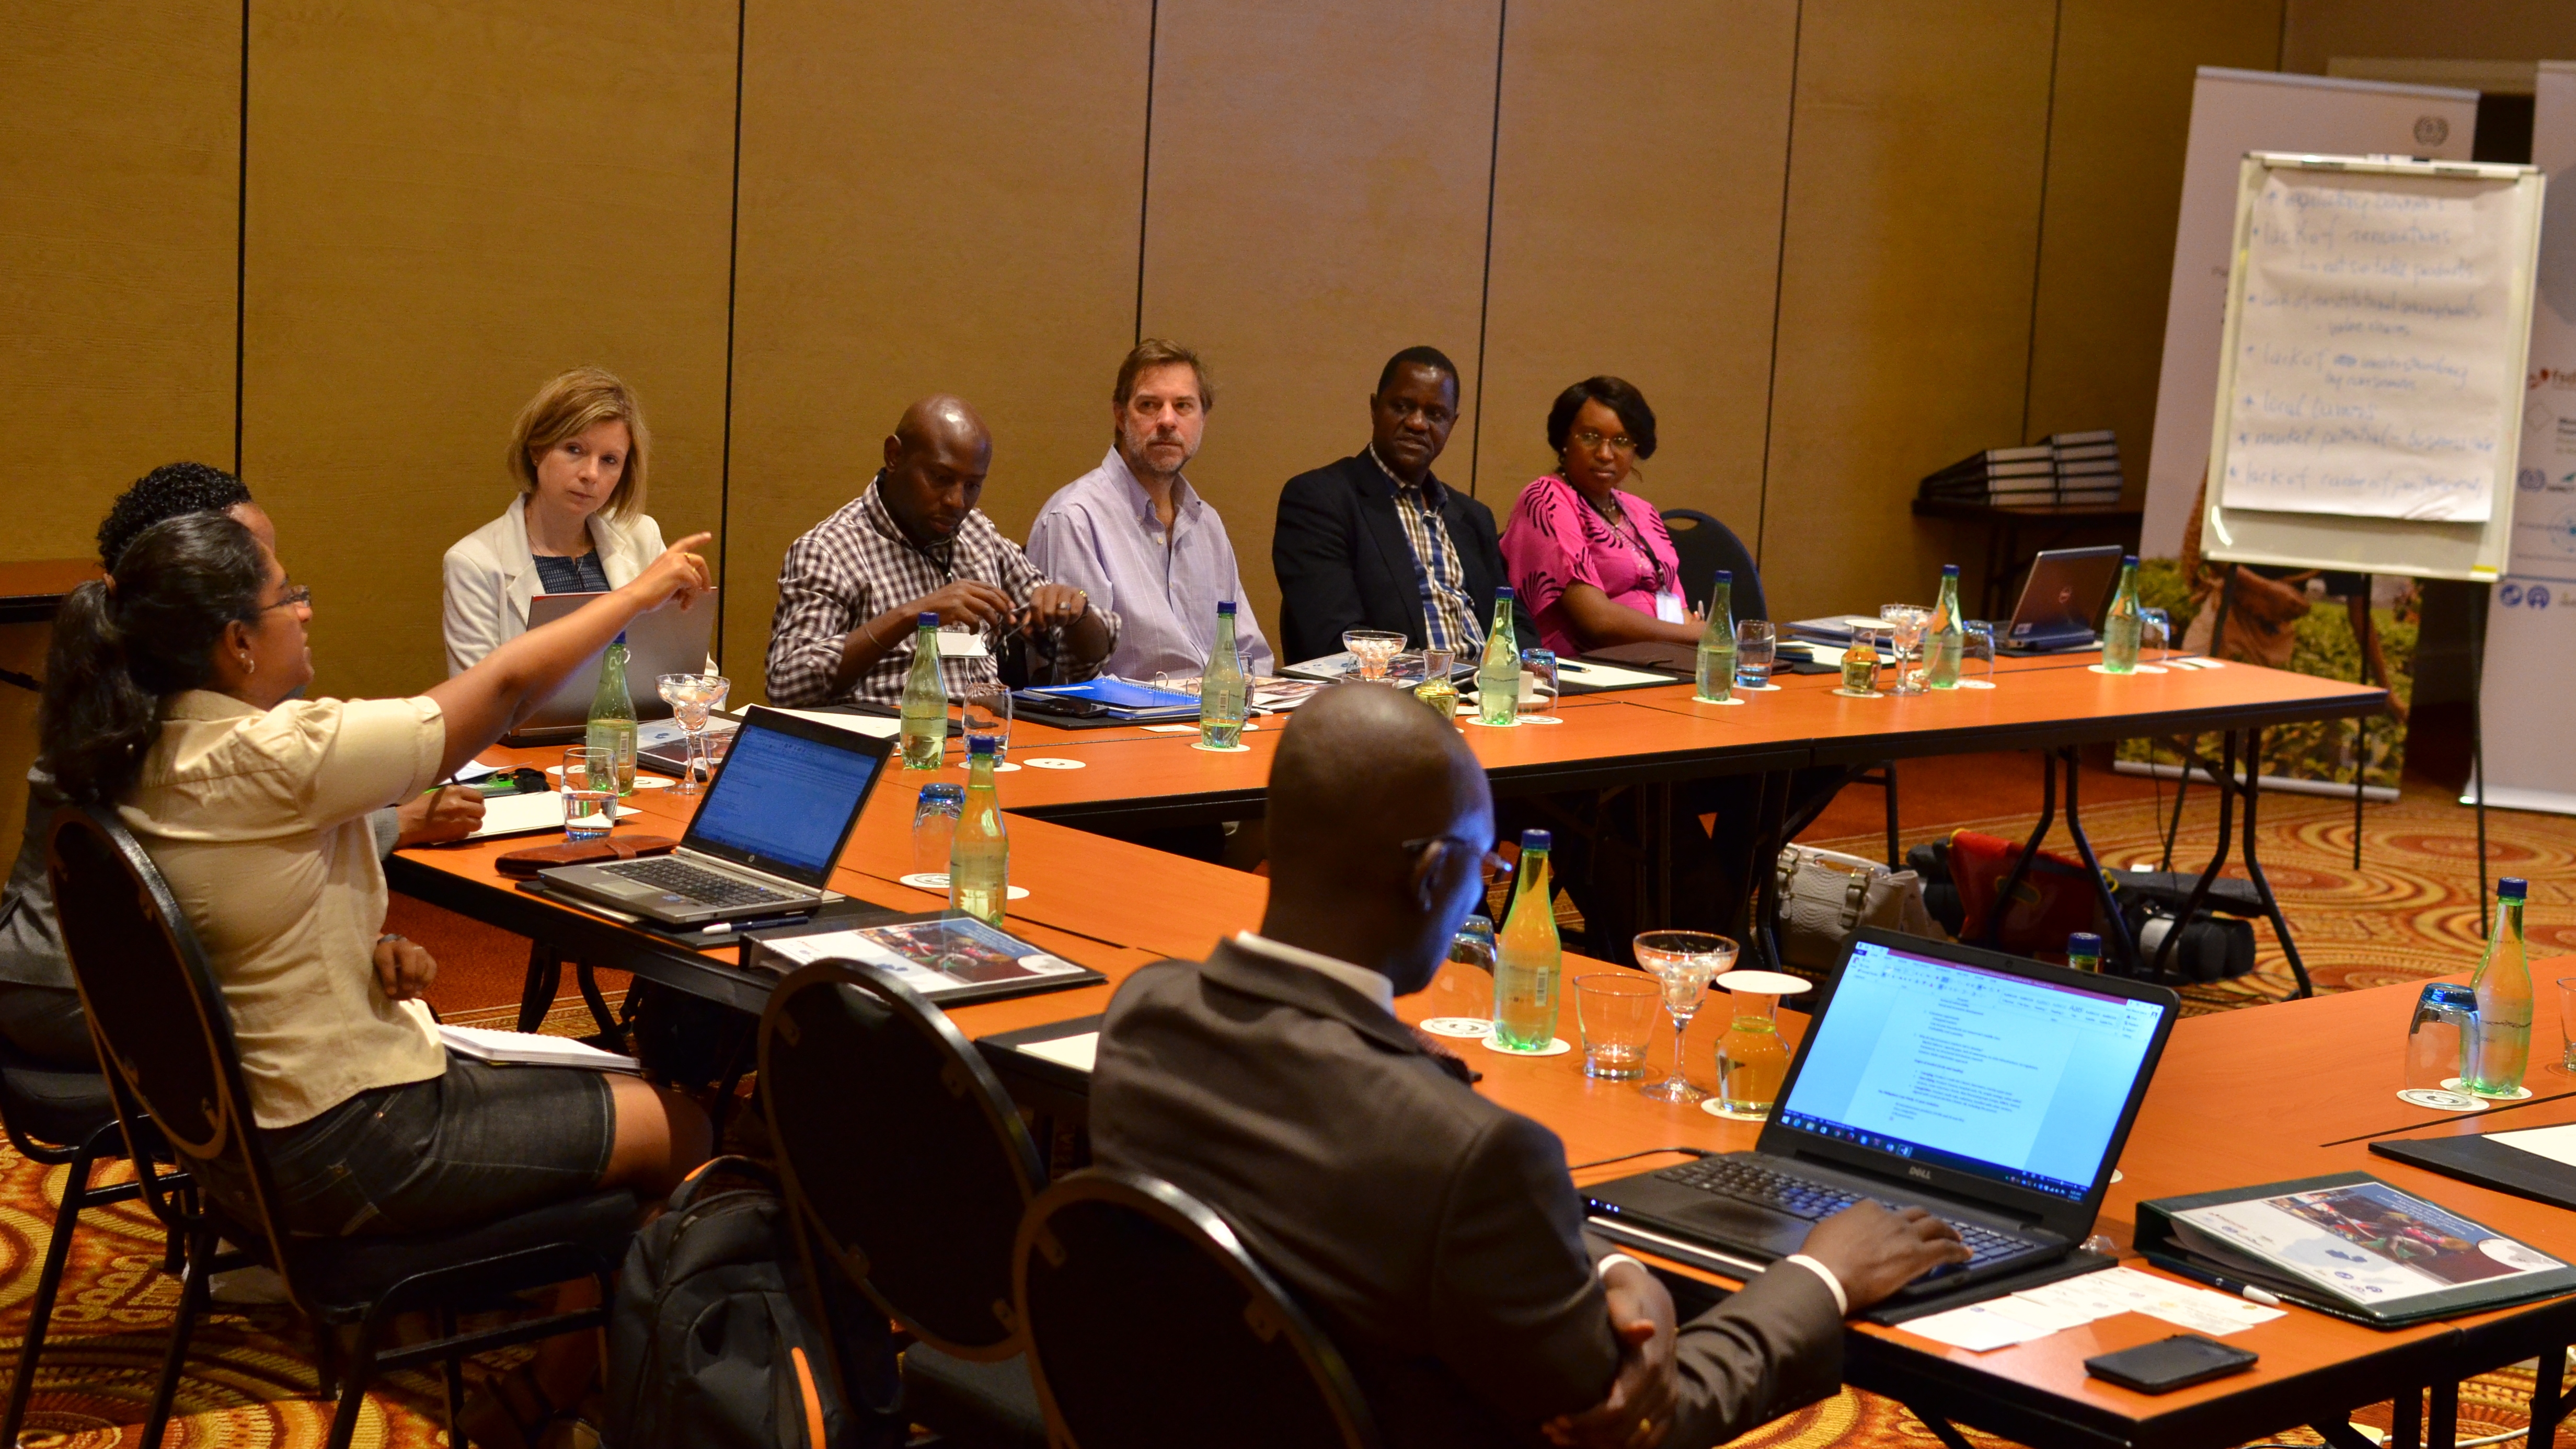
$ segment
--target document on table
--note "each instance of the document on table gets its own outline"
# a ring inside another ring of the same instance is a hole
[[[1605,664],[1573,660],[1559,660],[1559,672],[1564,681],[1598,688],[1635,687],[1670,684],[1675,682],[1670,676],[1631,670]]]
[[[2576,1124],[2483,1134],[2486,1141],[2509,1146],[2566,1166],[2576,1167]]]
[[[2211,1337],[2222,1336],[2283,1316],[2283,1310],[2261,1306],[2237,1296],[2174,1282],[2128,1267],[2112,1267],[1902,1323],[1904,1331],[1974,1352],[1985,1352],[2031,1340],[2123,1312],[2137,1312]]]
[[[1099,1034],[1095,1031],[1021,1045],[1016,1050],[1086,1073],[1094,1071]]]
[[[550,791],[502,795],[486,798],[483,823],[466,838],[477,839],[549,830],[560,832],[565,824],[560,794]],[[617,819],[640,813],[629,807],[613,806]]]
[[[778,708],[775,712],[846,731],[881,738],[891,738],[900,734],[901,722],[899,718],[858,715],[796,709]]]

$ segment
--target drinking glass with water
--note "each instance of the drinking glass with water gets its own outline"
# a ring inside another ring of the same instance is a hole
[[[618,751],[612,746],[582,746],[564,749],[560,771],[560,782],[567,842],[582,842],[600,839],[611,833],[618,794]]]
[[[1736,653],[1735,676],[1737,688],[1766,690],[1775,663],[1777,639],[1775,625],[1765,620],[1747,619],[1736,626]]]
[[[949,868],[952,843],[957,823],[963,813],[965,801],[964,785],[953,782],[935,782],[922,787],[917,800],[913,828],[913,871],[918,874],[945,875]]]

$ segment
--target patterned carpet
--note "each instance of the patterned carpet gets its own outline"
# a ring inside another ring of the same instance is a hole
[[[2351,800],[2266,795],[2258,849],[2321,992],[2468,970],[2479,947],[2473,817],[2439,792],[2410,784],[2399,802],[2366,808],[2363,867],[2353,869]],[[97,1449],[136,1441],[178,1290],[160,1270],[161,1234],[140,1207],[92,1212],[83,1222],[38,1380],[27,1445]],[[169,1444],[249,1449],[319,1444],[327,1430],[329,1405],[315,1399],[307,1336],[289,1309],[217,1312],[198,1331]],[[2530,928],[2537,951],[2576,951],[2576,820],[2493,811],[2487,825],[2492,873],[2518,872],[2532,879]],[[12,1359],[64,1174],[40,1170],[0,1148],[0,1351]],[[1890,1449],[1938,1442],[1905,1409],[1878,1397],[1849,1391],[1737,1441],[1761,1449]],[[361,1446],[427,1446],[445,1443],[434,1375],[400,1375],[371,1397],[356,1440]],[[2158,856],[2165,800],[2120,801],[2086,811],[2085,827],[2106,863],[2117,869]],[[2463,1436],[2520,1428],[2532,1380],[2527,1369],[2488,1375],[2462,1386]],[[2265,931],[2257,974],[2190,993],[2192,1009],[2208,1012],[2288,995],[2291,981]],[[2210,790],[2191,791],[2176,859],[2189,866],[2206,861],[2215,819]],[[587,1013],[570,997],[549,1018],[549,1030],[588,1031]],[[471,944],[502,966],[524,958],[524,947],[496,937]],[[505,1024],[509,1009],[462,1011],[445,1002],[450,1019]],[[2006,818],[1956,823],[2018,837],[2030,822]],[[406,919],[405,930],[442,951],[427,927]],[[1875,836],[1842,847],[1875,854]],[[2385,1426],[2385,1405],[2358,1418]],[[2318,1443],[2302,1430],[2277,1442]],[[479,929],[450,916],[442,930]],[[2576,1449],[2576,1432],[2561,1432],[2558,1445]],[[2061,826],[2050,845],[2070,849]]]

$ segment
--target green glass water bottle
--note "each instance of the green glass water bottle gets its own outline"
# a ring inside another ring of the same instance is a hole
[[[1715,571],[1704,628],[1697,646],[1696,665],[1696,698],[1702,702],[1727,703],[1734,687],[1737,650],[1735,627],[1731,612],[1731,570]]]
[[[2495,927],[2471,984],[2478,1008],[2473,1036],[2463,1051],[2462,1086],[2466,1091],[2485,1097],[2510,1098],[2521,1096],[2529,1059],[2534,1003],[2524,921],[2527,883],[2518,877],[2498,881]]]
[[[1211,749],[1230,750],[1237,749],[1248,711],[1247,685],[1236,646],[1236,602],[1218,602],[1215,641],[1202,675],[1200,721],[1201,745]]]
[[[2126,675],[2135,673],[2142,637],[2142,622],[2136,582],[2138,559],[2133,554],[2123,557],[2117,590],[2107,612],[2103,628],[2104,641],[2103,668],[2108,674]]]
[[[1493,1041],[1502,1050],[1528,1052],[1546,1051],[1555,1039],[1559,1011],[1562,950],[1552,904],[1553,891],[1549,860],[1553,836],[1546,830],[1523,831],[1516,893],[1498,937],[1494,972]]]
[[[937,770],[943,765],[948,716],[946,693],[940,670],[937,613],[925,612],[918,616],[914,655],[900,700],[900,742],[904,769]]]
[[[994,772],[998,741],[992,736],[976,735],[968,739],[969,774],[963,811],[952,836],[950,867],[950,909],[1000,928],[1008,897],[1009,849],[1005,819],[999,807]]]
[[[585,746],[613,752],[620,796],[632,793],[636,784],[637,717],[626,675],[629,652],[622,631],[603,654],[599,680],[587,717]]]
[[[1943,567],[1939,597],[1923,637],[1923,649],[1929,687],[1940,690],[1956,689],[1959,681],[1965,638],[1959,603],[1960,566],[1949,564]]]
[[[1509,586],[1496,588],[1494,618],[1476,674],[1480,721],[1487,726],[1509,726],[1515,724],[1521,675],[1520,654],[1513,623],[1514,592]]]

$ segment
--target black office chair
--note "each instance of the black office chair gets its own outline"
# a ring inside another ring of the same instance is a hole
[[[933,1004],[872,966],[834,959],[801,969],[774,988],[758,1037],[760,1092],[788,1197],[813,1241],[876,1306],[917,1340],[903,1355],[904,1414],[968,1449],[1041,1449],[1048,1441],[1011,1304],[1011,1248],[1022,1214],[1046,1182],[1044,1163],[1013,1102],[975,1048]]]
[[[1164,1181],[1137,1174],[1089,1168],[1066,1177],[1032,1205],[1020,1228],[1014,1252],[1014,1290],[1036,1385],[1058,1442],[1070,1449],[1151,1449],[1196,1443],[1298,1449],[1332,1445],[1360,1449],[1380,1442],[1367,1405],[1340,1354],[1208,1207]]]
[[[242,1262],[263,1262],[280,1274],[290,1299],[315,1326],[322,1389],[340,1389],[329,1449],[348,1449],[367,1387],[386,1372],[436,1362],[444,1365],[450,1441],[459,1443],[463,1356],[599,1326],[607,1320],[610,1275],[623,1258],[639,1205],[630,1191],[599,1192],[477,1227],[429,1234],[320,1238],[291,1236],[275,1216],[277,1193],[249,1108],[227,1010],[191,928],[148,856],[109,810],[65,807],[49,826],[49,869],[65,944],[102,1057],[115,1067],[106,1080],[131,1149],[148,1145],[154,1130],[199,1189],[183,1197],[159,1172],[143,1170],[139,1186],[165,1220],[186,1225],[186,1283],[142,1441],[157,1449],[168,1421],[195,1322],[206,1306],[209,1277]],[[588,1277],[599,1285],[601,1306],[458,1333],[455,1315],[516,1293]],[[438,1337],[394,1350],[385,1347],[394,1317],[415,1310],[436,1314]],[[343,1374],[334,1370],[333,1332],[356,1324],[355,1350]],[[242,1249],[218,1254],[218,1236]]]
[[[1706,611],[1716,569],[1732,571],[1731,612],[1737,620],[1770,618],[1758,566],[1740,538],[1718,519],[1693,509],[1672,509],[1660,514],[1679,557],[1684,591],[1694,610]],[[1891,759],[1850,775],[1843,783],[1875,785],[1884,790],[1886,851],[1890,869],[1904,868],[1900,839],[1897,774]],[[1804,820],[1792,818],[1786,837],[1791,838],[1829,804],[1840,787],[1809,786],[1793,804],[1793,813],[1803,814]]]

